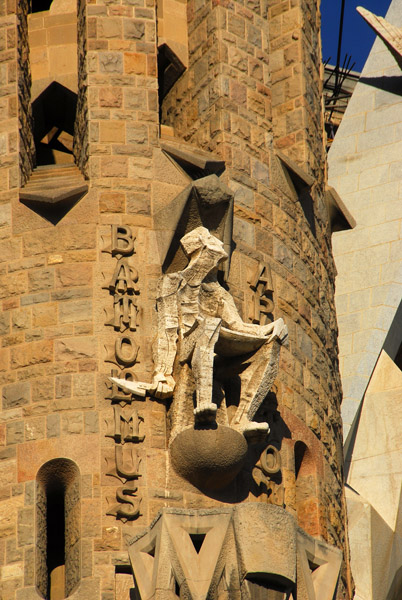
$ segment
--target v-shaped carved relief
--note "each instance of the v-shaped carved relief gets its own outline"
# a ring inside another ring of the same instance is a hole
[[[182,515],[166,515],[165,522],[173,548],[193,600],[205,600],[212,582],[227,532],[231,518],[231,514],[208,515],[207,517],[200,515],[195,519],[191,517],[183,519]],[[191,539],[190,534],[206,534],[198,554]],[[220,579],[221,573],[217,575]]]
[[[128,541],[130,560],[141,600],[164,600],[177,598],[180,587],[180,597],[190,600],[205,600],[218,597],[219,593],[232,600],[247,597],[247,587],[244,582],[252,582],[263,589],[276,590],[279,582],[287,599],[295,596],[296,592],[308,600],[332,600],[336,589],[342,560],[342,551],[308,535],[298,528],[293,517],[280,507],[258,503],[246,503],[238,506],[196,510],[173,508],[163,509],[150,527],[143,533]],[[296,553],[297,557],[297,577],[296,572]]]
[[[156,526],[144,536],[134,541],[129,547],[129,552],[130,558],[133,568],[135,579],[140,592],[141,600],[149,600],[154,596],[156,588],[156,581],[159,571],[160,549],[162,522],[160,519]]]
[[[297,538],[297,548],[305,585],[308,593],[308,600],[332,600],[334,596],[339,576],[342,559],[342,552],[338,549],[318,540],[308,537],[299,531]]]
[[[172,583],[174,579],[181,585],[185,584],[193,600],[205,600],[213,581],[217,584],[222,575],[224,564],[219,560],[231,520],[231,512],[214,515],[209,514],[205,515],[165,514],[158,521],[153,528],[142,537],[132,540],[129,546],[129,552],[134,574],[141,596],[141,600],[148,600],[158,597],[158,591],[172,590]],[[205,534],[201,549],[197,552],[191,538],[192,534],[200,535]]]

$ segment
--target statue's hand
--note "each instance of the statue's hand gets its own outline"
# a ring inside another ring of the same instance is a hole
[[[267,325],[261,327],[262,331],[263,331],[263,335],[268,336],[269,334],[268,343],[272,341],[272,340],[276,338],[282,343],[287,339],[288,333],[287,327],[284,322],[282,318],[280,318]]]
[[[149,389],[149,393],[153,396],[160,399],[165,399],[170,398],[173,394],[175,382],[172,376],[168,375],[159,372],[154,375],[152,384]]]

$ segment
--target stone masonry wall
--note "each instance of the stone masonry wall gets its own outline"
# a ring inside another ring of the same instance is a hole
[[[201,5],[190,2],[188,6],[189,30],[189,67],[162,102],[162,121],[174,129],[175,135],[220,155],[226,162],[225,180],[235,192],[234,238],[237,245],[231,263],[230,288],[240,307],[244,304],[244,283],[249,265],[261,261],[270,265],[273,276],[276,304],[275,318],[285,314],[290,331],[290,349],[283,349],[277,394],[280,410],[286,407],[297,420],[292,426],[311,429],[324,456],[323,477],[317,485],[310,479],[310,490],[306,484],[304,507],[297,510],[301,521],[310,532],[342,547],[345,541],[344,530],[343,478],[340,468],[342,453],[342,429],[339,411],[341,392],[337,353],[337,327],[334,309],[334,268],[324,195],[325,164],[323,156],[319,63],[318,7],[285,2],[270,5],[271,21],[263,4],[253,2],[207,3]],[[285,150],[317,178],[312,193],[315,216],[315,234],[310,228],[298,200],[291,194],[274,151],[274,146]],[[286,506],[295,506],[293,473],[289,473],[289,479],[284,482]],[[282,110],[274,101],[281,93],[285,99]],[[306,68],[312,73],[306,78],[303,65],[309,52],[310,56]],[[277,39],[272,31],[276,16],[279,21]],[[289,84],[298,87],[293,99]]]
[[[4,182],[14,188],[13,196],[2,191],[0,210],[0,301],[0,382],[3,386],[0,425],[0,557],[4,600],[32,600],[37,597],[33,559],[37,533],[34,527],[35,479],[41,466],[52,458],[69,458],[79,467],[81,496],[81,581],[71,599],[128,600],[130,591],[120,589],[121,576],[130,576],[125,538],[143,532],[163,507],[216,508],[233,501],[273,503],[295,515],[306,532],[344,549],[345,544],[339,383],[334,305],[334,269],[324,201],[323,176],[314,165],[305,168],[318,173],[312,191],[315,210],[315,234],[274,150],[275,126],[271,112],[272,76],[268,5],[257,2],[188,2],[189,67],[163,101],[162,118],[177,142],[184,141],[224,158],[227,167],[221,178],[235,194],[233,244],[229,288],[245,320],[250,296],[249,275],[262,262],[273,273],[273,317],[283,317],[289,329],[289,347],[282,347],[280,372],[269,400],[269,420],[282,457],[282,480],[258,479],[254,465],[248,465],[242,480],[234,483],[229,495],[207,495],[177,475],[169,462],[165,403],[148,397],[124,407],[126,417],[136,410],[139,442],[115,443],[113,390],[108,376],[129,370],[134,380],[151,381],[153,367],[152,345],[156,330],[155,299],[163,258],[153,216],[174,200],[192,180],[159,149],[159,116],[157,78],[156,8],[153,0],[80,0],[78,7],[79,96],[75,156],[90,185],[89,192],[55,226],[17,200],[18,155],[9,145]],[[135,285],[136,321],[127,332],[110,325],[115,299],[114,274],[119,257],[112,247],[117,226],[134,242],[128,259]],[[116,519],[117,491],[123,487],[115,468],[119,460],[136,472],[132,505],[139,509],[132,520]],[[295,449],[298,442],[307,445],[307,454],[296,479]],[[348,577],[346,556],[338,598],[347,597]],[[303,48],[315,47],[315,3],[311,10],[311,40]],[[4,125],[18,136],[17,112]],[[320,114],[319,92],[314,90],[309,101]],[[15,27],[15,18],[2,14],[4,27]],[[304,120],[318,149],[323,141]],[[297,29],[301,37],[310,35],[306,24]],[[16,86],[5,87],[16,102]],[[134,358],[127,358],[127,347],[134,348]]]

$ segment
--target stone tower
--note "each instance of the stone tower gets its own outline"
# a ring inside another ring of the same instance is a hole
[[[320,75],[319,13],[317,0],[157,0],[0,0],[2,120],[0,138],[0,267],[2,311],[0,315],[2,407],[0,426],[0,552],[3,599],[157,600],[162,599],[349,599],[352,592],[345,535],[340,404],[331,231],[349,226],[336,193],[326,186]]]

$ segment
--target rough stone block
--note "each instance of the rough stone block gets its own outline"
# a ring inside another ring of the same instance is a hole
[[[127,39],[141,40],[144,38],[145,28],[145,23],[140,20],[128,19],[124,19],[124,38]]]
[[[32,403],[47,401],[53,398],[54,392],[54,381],[53,377],[40,377],[32,380]]]
[[[29,404],[30,400],[31,392],[31,386],[29,382],[18,382],[4,386],[3,391],[3,409],[12,408]]]
[[[11,348],[11,364],[12,368],[20,368],[52,361],[53,357],[53,341],[49,340],[36,342],[28,344],[21,345],[16,348]]]
[[[91,285],[92,283],[92,268],[90,264],[78,264],[74,263],[69,265],[62,265],[56,269],[56,283],[57,287],[65,287]]]
[[[51,414],[49,415],[48,415],[46,420],[47,428],[47,436],[48,438],[52,438],[59,437],[60,435],[60,415],[55,414]]]
[[[123,193],[115,192],[109,192],[100,194],[99,204],[100,212],[105,213],[109,212],[114,213],[124,212],[125,204],[125,196]]]
[[[125,143],[125,123],[122,121],[102,121],[100,124],[99,138],[100,142]]]
[[[0,335],[5,335],[9,333],[10,331],[10,311],[8,311],[0,313]]]
[[[24,330],[30,328],[31,324],[31,311],[28,309],[21,309],[21,310],[13,312],[12,318],[12,322],[13,330]]]
[[[31,526],[34,521],[34,514],[32,508],[23,508],[18,511],[18,543],[19,547],[34,544],[34,528]]]
[[[32,419],[27,419],[25,422],[25,441],[28,441],[42,439],[45,437],[45,417],[37,417]]]
[[[84,417],[85,433],[98,433],[99,431],[99,418],[98,413],[94,412],[85,412]]]
[[[98,38],[122,38],[122,19],[115,17],[110,17],[105,18],[98,18],[97,21]]]
[[[79,413],[69,413],[62,416],[62,431],[63,435],[76,434],[81,434],[83,431],[83,416],[81,412]]]
[[[92,301],[88,300],[78,300],[76,301],[72,301],[60,303],[59,308],[59,323],[76,323],[80,321],[92,321]]]
[[[95,378],[94,374],[88,373],[82,373],[73,375],[73,395],[78,396],[87,396],[94,395],[95,391]]]
[[[71,396],[72,386],[72,376],[69,374],[56,375],[56,398],[67,398]]]
[[[100,52],[98,56],[99,62],[99,66],[100,72],[111,73],[123,73],[123,55],[119,52]]]
[[[24,421],[15,421],[7,424],[6,440],[7,444],[18,444],[24,441]]]
[[[41,293],[32,294],[28,294],[22,297],[20,301],[22,306],[28,306],[34,304],[44,303],[49,301],[50,300],[50,296],[49,292],[39,292]]]
[[[57,324],[57,308],[56,304],[45,303],[47,304],[39,304],[32,307],[32,323],[34,327],[43,327],[52,326]]]
[[[99,102],[101,107],[115,108],[119,108],[122,106],[123,98],[123,90],[118,87],[107,87],[99,89]]]
[[[129,74],[133,74],[142,75],[146,73],[146,57],[144,54],[136,53],[124,53],[124,69],[125,73]]]
[[[127,177],[128,173],[128,159],[121,157],[110,157],[106,158],[101,158],[101,175],[104,177]]]
[[[62,340],[55,340],[55,360],[58,361],[64,360],[65,361],[83,359],[92,358],[96,358],[96,342],[95,338],[89,337],[82,337],[75,339],[71,339],[67,338]]]

